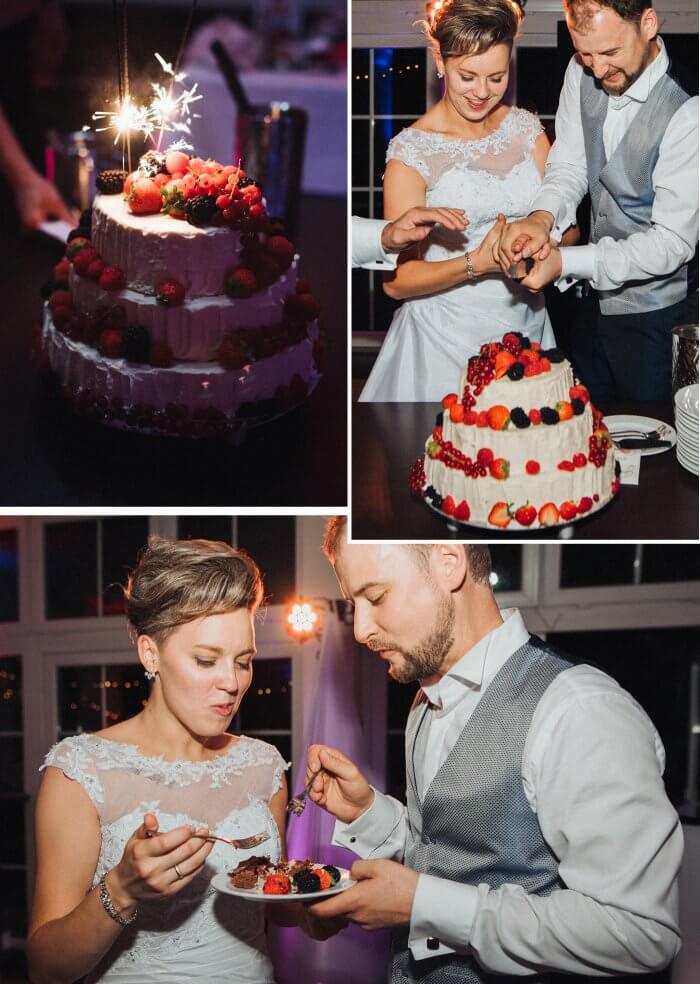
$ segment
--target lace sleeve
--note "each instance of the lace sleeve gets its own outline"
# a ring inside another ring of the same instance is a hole
[[[386,161],[393,160],[398,160],[417,171],[427,182],[430,178],[430,169],[424,155],[414,135],[415,132],[408,127],[391,139],[387,148]]]
[[[290,768],[292,762],[287,762],[275,747],[273,757],[273,772],[270,797],[279,791],[282,786],[282,774]]]
[[[517,115],[518,128],[524,139],[527,149],[531,150],[535,143],[540,133],[544,132],[544,128],[537,115],[521,108],[517,108],[515,111]]]
[[[94,804],[101,804],[104,800],[103,789],[96,770],[94,761],[81,737],[77,736],[64,739],[51,748],[40,767],[39,772],[50,766],[60,769],[67,778],[77,782],[83,787]]]

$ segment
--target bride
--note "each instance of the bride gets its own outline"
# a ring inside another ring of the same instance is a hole
[[[32,981],[71,982],[86,975],[86,980],[138,984],[167,979],[172,984],[221,981],[266,984],[275,980],[266,947],[264,919],[273,916],[286,924],[301,923],[309,935],[324,935],[301,905],[266,906],[218,894],[211,884],[212,875],[227,871],[252,854],[265,854],[275,861],[285,857],[286,762],[271,744],[226,732],[251,682],[255,650],[254,615],[264,596],[260,573],[252,558],[226,544],[200,540],[174,541],[152,538],[126,588],[127,617],[146,675],[153,680],[150,696],[141,713],[102,731],[63,739],[46,756],[36,812],[37,878],[27,956]],[[270,837],[263,847],[243,852],[205,838],[209,832],[240,839],[264,831]]]
[[[464,234],[437,227],[420,247],[401,255],[395,273],[385,275],[385,293],[406,302],[396,312],[376,362],[360,397],[361,401],[437,401],[456,387],[465,363],[486,342],[500,340],[507,331],[520,331],[546,348],[555,344],[542,293],[530,293],[514,279],[504,278],[492,252],[505,221],[527,214],[543,175],[550,144],[537,118],[525,110],[501,104],[507,89],[512,48],[522,15],[519,5],[509,0],[439,0],[430,4],[424,24],[444,88],[443,98],[414,124],[400,132],[389,144],[384,182],[384,218],[394,219],[408,208],[443,203],[464,209],[470,224]]]

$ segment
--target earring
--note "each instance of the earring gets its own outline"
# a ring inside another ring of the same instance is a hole
[[[145,669],[145,676],[147,680],[151,681],[155,679],[156,673],[152,671],[147,669],[146,671]]]
[[[439,71],[438,70],[437,75],[438,79],[442,79],[444,76],[442,75],[444,74]]]

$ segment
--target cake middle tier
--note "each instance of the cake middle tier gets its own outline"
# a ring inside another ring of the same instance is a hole
[[[153,293],[159,282],[167,278],[174,278],[184,286],[188,295],[195,296],[215,295],[221,293],[225,275],[230,268],[239,265],[242,246],[240,232],[224,227],[199,227],[165,214],[137,215],[130,213],[122,195],[103,195],[96,198],[93,205],[92,230],[92,244],[106,264],[118,267],[124,272],[129,288],[146,293]]]
[[[69,280],[75,306],[80,313],[94,314],[101,305],[122,305],[126,311],[127,322],[140,324],[147,329],[153,342],[166,342],[178,361],[204,362],[214,359],[225,334],[241,329],[275,325],[283,320],[284,301],[286,296],[295,292],[297,280],[297,259],[291,267],[273,284],[244,299],[231,299],[225,295],[189,298],[179,307],[167,307],[159,304],[154,297],[129,289],[118,291],[106,291],[94,281],[78,275],[71,269]]]

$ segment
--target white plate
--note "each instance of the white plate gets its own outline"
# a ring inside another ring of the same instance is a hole
[[[646,433],[657,431],[659,439],[670,441],[670,447],[675,446],[677,439],[676,430],[670,425],[657,419],[634,415],[621,414],[604,417],[603,421],[607,426],[609,431],[614,438],[616,432],[632,430]],[[647,448],[640,451],[642,456],[649,456],[663,453],[671,448]]]
[[[674,399],[676,407],[688,413],[697,419],[700,412],[700,395],[699,384],[696,383],[688,386],[683,387],[676,392]]]
[[[698,431],[700,421],[699,421],[698,417],[692,417],[684,412],[676,408],[676,423],[678,427],[685,427],[696,432]]]
[[[334,886],[328,889],[312,893],[292,893],[284,895],[270,895],[262,893],[262,888],[240,889],[233,886],[227,873],[220,873],[213,877],[211,884],[218,891],[254,902],[263,902],[270,903],[281,902],[314,901],[346,891],[357,883],[350,878],[348,870],[343,868],[338,868],[341,876],[340,881]]]

